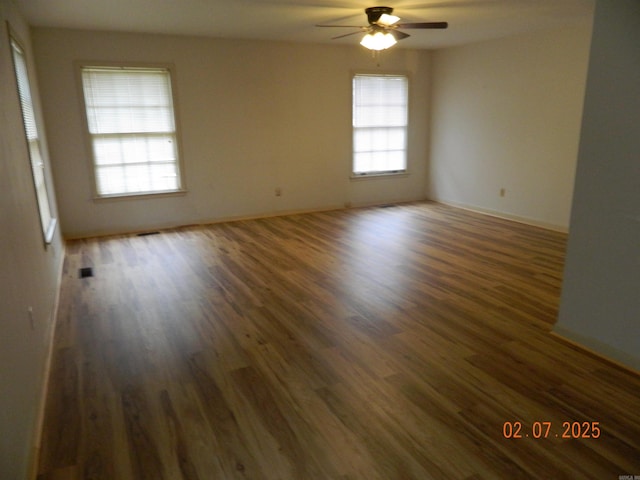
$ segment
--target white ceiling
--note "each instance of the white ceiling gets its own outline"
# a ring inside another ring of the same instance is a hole
[[[403,22],[432,21],[448,21],[448,30],[405,30],[412,36],[400,42],[399,46],[414,48],[437,48],[456,45],[570,24],[591,16],[594,0],[415,0],[399,0],[386,3],[372,3],[383,0],[87,0],[14,0],[31,25],[101,30],[158,33],[234,38],[342,44],[357,44],[361,36],[355,35],[336,40],[329,40],[334,36],[353,31],[347,28],[318,28],[313,25],[326,23],[354,25],[367,25],[364,8],[377,5],[391,6]]]

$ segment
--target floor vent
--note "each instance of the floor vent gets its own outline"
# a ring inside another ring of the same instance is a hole
[[[93,271],[92,267],[87,267],[83,268],[80,268],[79,273],[79,278],[84,278],[93,277]]]

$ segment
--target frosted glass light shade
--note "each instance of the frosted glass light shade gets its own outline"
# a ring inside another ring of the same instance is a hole
[[[379,31],[373,34],[367,33],[363,38],[360,43],[362,45],[367,48],[371,50],[381,50],[386,49],[396,44],[397,42],[393,35],[390,33],[384,33]]]
[[[388,26],[392,25],[396,23],[400,20],[400,18],[394,15],[387,14],[383,13],[379,18],[377,23],[383,25]]]

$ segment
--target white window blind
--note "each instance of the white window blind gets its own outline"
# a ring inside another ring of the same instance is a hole
[[[31,166],[43,236],[46,243],[51,243],[56,226],[56,219],[52,217],[45,177],[45,168],[40,148],[40,144],[30,86],[26,61],[24,52],[17,42],[11,37],[11,45],[18,91],[29,154]]]
[[[82,67],[82,76],[88,129],[92,144],[96,187],[98,196],[132,195],[178,191],[181,187],[170,71],[163,68],[138,68]]]
[[[372,75],[356,74],[353,79],[353,174],[358,175],[406,172],[406,159],[408,96],[408,80],[406,76],[398,75]]]

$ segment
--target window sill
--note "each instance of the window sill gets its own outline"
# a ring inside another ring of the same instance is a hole
[[[54,234],[56,230],[57,226],[57,219],[55,218],[51,218],[50,222],[47,229],[44,233],[44,238],[46,246],[47,245],[51,244],[53,242]]]
[[[378,173],[356,174],[351,173],[350,179],[355,181],[366,180],[390,178],[405,177],[409,176],[409,172],[405,170],[401,171],[383,172]]]
[[[175,190],[170,191],[164,191],[144,193],[124,194],[118,194],[98,196],[93,197],[94,202],[125,201],[130,200],[137,200],[153,198],[166,197],[183,196],[187,194],[187,190]]]

